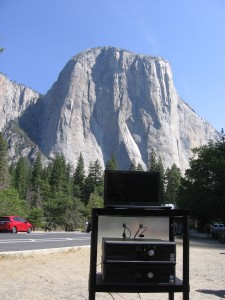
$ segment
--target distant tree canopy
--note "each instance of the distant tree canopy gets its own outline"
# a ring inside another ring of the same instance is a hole
[[[104,174],[101,166],[98,160],[90,163],[87,173],[85,175],[84,166],[84,160],[81,152],[75,169],[72,173],[71,165],[67,164],[64,156],[59,154],[44,168],[40,152],[32,165],[27,158],[21,157],[17,163],[8,167],[7,146],[2,134],[0,132],[0,215],[5,214],[19,214],[23,217],[27,218],[37,227],[43,226],[47,222],[51,222],[66,230],[72,230],[76,228],[84,228],[85,221],[91,218],[91,212],[93,207],[103,207]],[[170,203],[178,205],[178,207],[190,209],[191,216],[199,221],[202,225],[216,221],[225,221],[225,142],[220,142],[213,144],[211,141],[208,145],[193,149],[194,156],[190,161],[190,168],[185,172],[185,176],[182,176],[181,171],[175,164],[165,170],[161,158],[156,156],[156,153],[152,149],[149,155],[148,171],[155,171],[160,172],[161,181],[160,182],[161,199],[162,203]],[[105,164],[105,169],[118,170],[119,166],[115,156],[113,155]],[[142,166],[133,160],[130,165],[129,170],[143,171]]]
[[[190,161],[190,168],[186,170],[185,177],[181,179],[181,183],[178,198],[178,204],[183,208],[191,209],[191,214],[194,218],[198,219],[201,225],[217,221],[221,221],[225,222],[225,143],[221,143],[219,142],[214,144],[210,141],[209,145],[200,147],[193,150],[194,156]]]

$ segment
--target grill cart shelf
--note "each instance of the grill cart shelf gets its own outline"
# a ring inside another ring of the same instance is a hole
[[[96,292],[147,293],[168,293],[168,300],[174,300],[174,293],[183,293],[183,300],[189,300],[189,243],[188,224],[189,210],[158,208],[150,207],[148,208],[111,208],[93,209],[92,214],[91,248],[90,255],[89,292],[89,300],[95,300],[95,296]],[[126,220],[138,217],[159,219],[163,218],[168,219],[168,235],[167,239],[159,240],[143,238],[135,240],[131,238],[111,237],[105,233],[101,241],[102,250],[101,261],[101,272],[97,272],[97,261],[99,248],[98,246],[100,238],[99,232],[101,229],[99,225],[101,217],[122,218]],[[182,226],[182,278],[176,278],[176,254],[175,231],[175,224],[178,219]]]

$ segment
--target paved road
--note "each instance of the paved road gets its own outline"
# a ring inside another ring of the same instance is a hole
[[[90,234],[85,233],[69,232],[32,232],[31,234],[23,233],[14,234],[10,233],[0,233],[0,252],[17,251],[33,250],[44,249],[70,247],[90,245]]]

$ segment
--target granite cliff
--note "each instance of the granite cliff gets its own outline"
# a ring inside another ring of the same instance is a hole
[[[218,140],[219,134],[210,124],[195,113],[193,109],[179,97],[174,86],[170,64],[162,58],[137,54],[126,50],[109,47],[100,47],[85,51],[71,58],[59,75],[58,79],[44,97],[25,87],[11,82],[1,74],[0,80],[2,86],[0,94],[0,131],[12,120],[18,119],[18,123],[23,130],[46,157],[51,157],[58,153],[62,153],[71,164],[75,167],[80,153],[82,153],[87,168],[91,161],[98,159],[103,166],[114,153],[121,169],[128,169],[132,160],[142,165],[145,170],[151,148],[162,160],[165,166],[169,167],[174,163],[184,171],[188,166],[192,148],[207,144],[209,140]]]

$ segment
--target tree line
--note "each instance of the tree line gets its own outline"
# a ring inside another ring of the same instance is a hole
[[[20,215],[28,219],[37,228],[43,227],[50,223],[64,230],[84,229],[85,222],[91,218],[91,212],[93,207],[103,207],[104,172],[98,160],[90,163],[87,174],[84,169],[84,160],[81,152],[74,172],[63,155],[57,154],[54,158],[45,168],[42,163],[42,157],[39,152],[33,164],[25,157],[21,157],[17,163],[8,166],[7,148],[7,144],[1,132],[0,135],[0,215]],[[191,216],[199,221],[200,226],[219,220],[225,222],[225,144],[222,142],[214,143],[210,142],[209,145],[198,148],[193,150],[194,157],[190,159],[190,168],[182,175],[181,170],[174,164],[169,168],[165,169],[161,159],[153,150],[150,151],[147,171],[159,171],[161,179],[160,185],[161,197],[161,202],[174,204],[181,208],[185,208],[190,209]],[[106,162],[105,169],[109,169],[116,170],[119,168],[116,158],[113,154],[112,157]],[[141,165],[132,160],[129,170],[143,171]]]

